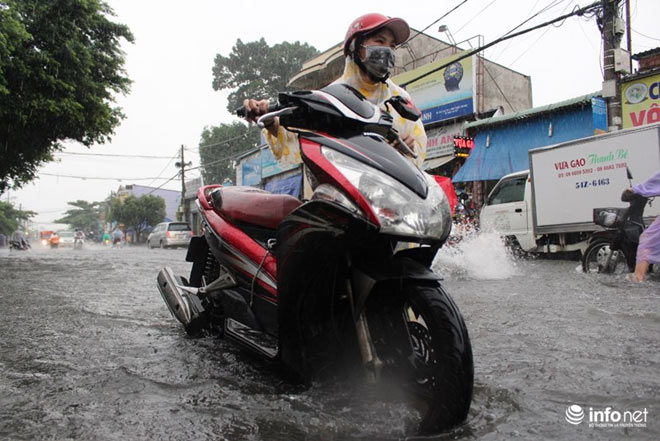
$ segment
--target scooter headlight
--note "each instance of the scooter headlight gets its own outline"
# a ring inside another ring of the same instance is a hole
[[[367,165],[348,156],[328,148],[322,147],[322,154],[335,166],[364,197],[368,201],[381,224],[381,232],[402,236],[427,238],[437,240],[445,240],[449,234],[451,226],[451,214],[449,204],[443,190],[428,174],[424,173],[429,190],[425,200],[397,180]]]

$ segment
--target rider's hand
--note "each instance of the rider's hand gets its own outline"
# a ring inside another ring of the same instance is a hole
[[[415,150],[414,148],[415,140],[411,135],[407,135],[406,137],[401,138],[404,143],[414,152]]]
[[[632,188],[627,188],[629,189],[624,190],[622,194],[621,195],[621,200],[624,202],[628,202],[632,200],[635,193]]]
[[[246,111],[246,119],[251,122],[256,122],[260,117],[268,112],[269,100],[244,99],[243,105]],[[264,126],[271,134],[276,135],[279,128],[279,118],[275,117]]]

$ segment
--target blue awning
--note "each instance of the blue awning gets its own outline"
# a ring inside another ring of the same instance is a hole
[[[475,135],[475,145],[469,157],[451,181],[456,182],[463,182],[497,180],[508,174],[529,169],[529,162],[528,151],[532,149],[561,143],[594,135],[594,128],[595,124],[590,100],[588,104],[564,108],[559,113],[545,113],[522,119],[508,119],[505,124],[498,124],[488,127],[481,123],[480,131]]]
[[[528,169],[528,156],[529,144],[522,144],[514,145],[502,143],[492,144],[487,148],[483,142],[479,144],[475,143],[474,149],[464,164],[453,178],[452,182],[463,182],[493,180],[498,180],[507,174],[517,171]]]
[[[283,194],[287,194],[295,197],[299,199],[301,195],[302,183],[302,174],[297,174],[283,178],[270,181],[265,184],[265,190],[272,193]]]

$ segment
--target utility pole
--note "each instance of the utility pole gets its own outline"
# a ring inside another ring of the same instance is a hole
[[[186,163],[184,157],[184,152],[185,148],[184,145],[181,145],[180,154],[181,158],[180,162],[176,162],[175,166],[180,168],[181,182],[181,200],[183,217],[182,221],[188,222],[188,208],[185,202],[185,167],[193,165],[191,162]]]
[[[607,101],[608,126],[610,131],[619,130],[622,125],[621,93],[619,81],[619,75],[615,69],[615,54],[619,52],[620,43],[623,33],[623,29],[621,20],[618,15],[618,8],[621,0],[602,0],[602,16],[597,20],[602,34],[603,44],[603,65],[604,71],[603,92],[603,96]]]

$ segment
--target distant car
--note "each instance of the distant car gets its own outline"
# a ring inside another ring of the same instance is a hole
[[[59,237],[59,246],[62,247],[69,247],[67,246],[73,247],[74,243],[74,232],[72,231],[61,231],[57,233]]]
[[[164,222],[155,226],[154,228],[147,238],[147,244],[149,248],[160,247],[160,248],[175,247],[187,247],[193,234],[192,230],[186,222]]]

